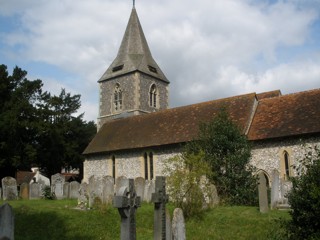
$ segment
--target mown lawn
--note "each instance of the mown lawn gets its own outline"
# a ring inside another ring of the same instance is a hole
[[[74,209],[76,206],[76,200],[32,200],[28,201],[18,200],[8,202],[14,208],[15,218],[15,239],[31,240],[44,239],[68,239],[72,240],[87,239],[85,240],[96,239],[106,240],[113,239],[120,239],[120,217],[116,209],[110,206],[98,207],[94,210],[84,211]],[[257,239],[261,240],[266,239],[272,239],[270,236],[277,231],[277,225],[273,221],[280,218],[290,219],[288,212],[276,211],[271,211],[266,214],[261,214],[256,207],[218,207],[205,212],[202,218],[195,218],[188,220],[186,225],[187,233],[187,239],[197,239],[201,240],[210,239]],[[144,204],[137,210],[137,239],[146,240],[153,239],[153,204]],[[173,206],[169,206],[170,213],[173,213]],[[0,200],[0,204],[4,203]]]

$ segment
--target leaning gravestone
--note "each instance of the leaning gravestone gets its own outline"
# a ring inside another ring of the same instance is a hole
[[[14,240],[14,216],[12,207],[7,203],[6,203],[1,206],[0,207],[0,239],[3,240]]]
[[[103,178],[103,183],[104,181],[102,192],[102,201],[105,205],[106,204],[112,203],[112,201],[114,194],[114,178],[110,176],[106,176],[104,177]]]
[[[168,196],[166,193],[166,181],[165,177],[161,176],[157,176],[156,178],[155,185],[155,191],[152,195],[152,201],[155,205],[154,206],[154,239],[157,240],[166,240],[166,233],[167,235],[166,228],[166,204],[168,201]]]
[[[78,199],[79,195],[80,182],[79,184],[77,181],[73,181],[71,182],[70,183],[70,199]]]
[[[20,186],[20,195],[21,199],[29,199],[29,184],[27,183],[22,183]]]
[[[29,198],[32,199],[40,199],[41,195],[41,184],[34,182],[35,183],[31,183],[30,186]]]
[[[62,199],[63,197],[63,186],[65,182],[65,177],[62,175],[58,173],[56,174],[51,176],[51,190],[55,195],[57,199]]]
[[[260,211],[261,213],[265,213],[268,212],[269,209],[268,204],[268,197],[267,192],[266,179],[264,173],[260,172],[259,175],[259,184],[258,188],[259,196],[259,205]]]
[[[145,186],[145,182],[146,182],[144,178],[140,177],[138,177],[134,180],[137,197],[138,196],[140,197],[143,202],[144,200],[144,196]]]
[[[271,209],[275,209],[277,205],[279,202],[279,189],[280,185],[279,180],[279,172],[275,169],[272,173],[272,179],[271,196]]]
[[[182,209],[178,208],[177,207],[174,211],[173,215],[172,226],[172,232],[173,240],[185,240],[186,238],[185,222]]]
[[[121,219],[121,229],[120,240],[136,240],[136,220],[135,215],[137,208],[141,206],[141,201],[140,197],[136,196],[136,193],[134,187],[134,179],[127,179],[127,183],[126,186],[121,187],[117,193],[117,194],[113,199],[113,206],[118,209]]]
[[[14,178],[10,177],[6,177],[2,179],[3,196],[3,200],[16,200],[18,195],[17,186],[16,180]]]

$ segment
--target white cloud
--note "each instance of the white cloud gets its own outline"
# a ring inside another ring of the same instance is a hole
[[[267,1],[237,0],[220,1],[204,0],[196,2],[189,0],[170,0],[156,1],[140,0],[135,4],[147,39],[154,57],[171,82],[171,105],[176,106],[254,91],[259,92],[281,88],[282,92],[292,92],[320,86],[315,79],[319,79],[320,60],[306,56],[299,57],[299,61],[288,59],[284,62],[278,58],[278,50],[289,51],[294,48],[303,46],[309,38],[312,25],[318,18],[316,8],[318,1],[308,0],[306,7],[300,0],[281,1],[271,4]],[[72,0],[49,1],[39,0],[36,5],[33,1],[18,0],[10,1],[0,0],[1,6],[0,14],[7,16],[18,14],[21,18],[21,27],[12,31],[4,40],[10,46],[23,46],[17,54],[16,59],[24,58],[28,61],[38,61],[54,65],[74,75],[74,80],[56,83],[71,88],[82,95],[82,105],[87,115],[97,115],[97,109],[98,89],[97,81],[116,55],[130,14],[130,2],[110,0],[80,0],[75,4]]]

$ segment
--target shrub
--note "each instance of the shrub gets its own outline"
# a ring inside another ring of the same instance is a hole
[[[313,150],[309,151],[296,168],[299,174],[296,178],[292,178],[293,186],[292,190],[288,193],[288,200],[292,210],[291,214],[292,220],[288,226],[288,230],[291,234],[290,239],[320,239],[320,177],[320,151],[318,147]]]
[[[55,193],[53,192],[51,192],[51,187],[49,186],[45,186],[43,190],[43,198],[46,199],[51,200],[55,200],[56,198]]]

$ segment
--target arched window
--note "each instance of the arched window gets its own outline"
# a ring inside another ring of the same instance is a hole
[[[154,177],[154,162],[153,153],[151,152],[148,154],[146,151],[144,154],[144,163],[143,161],[144,169],[144,176],[146,180],[152,180]]]
[[[148,157],[147,153],[144,153],[144,166],[145,180],[148,180]]]
[[[284,151],[284,165],[285,169],[284,169],[285,171],[284,172],[286,181],[290,176],[290,164],[289,155],[287,151]]]
[[[116,166],[115,157],[113,154],[112,159],[112,176],[114,179],[115,182],[116,174]]]
[[[117,111],[121,110],[122,108],[122,91],[119,84],[117,83],[115,87],[114,94],[114,102],[113,100],[114,106],[114,110]]]
[[[154,175],[153,172],[153,154],[151,151],[149,154],[149,160],[150,174],[150,180],[152,180],[154,176],[152,175]]]
[[[155,84],[152,84],[151,89],[150,87],[149,98],[149,105],[152,107],[157,107],[157,89]]]

